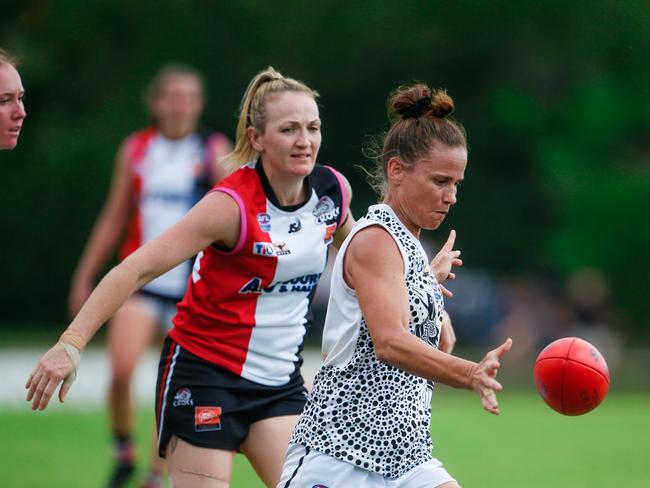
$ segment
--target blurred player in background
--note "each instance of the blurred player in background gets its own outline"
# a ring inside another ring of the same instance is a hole
[[[25,91],[22,84],[21,78],[16,68],[17,64],[16,60],[10,56],[7,52],[0,48],[0,149],[13,149],[17,144],[21,128],[26,115],[24,104],[24,97]]]
[[[453,249],[455,234],[453,230],[431,269],[419,239],[421,229],[437,229],[456,202],[458,184],[463,180],[467,161],[466,135],[462,125],[447,117],[453,111],[453,100],[442,90],[433,91],[423,83],[397,89],[388,103],[394,118],[379,155],[375,182],[382,196],[383,203],[371,206],[342,244],[333,269],[330,298],[323,335],[323,365],[316,377],[313,391],[293,433],[279,487],[346,486],[361,488],[393,486],[413,488],[441,486],[451,488],[460,486],[433,456],[430,431],[433,382],[437,381],[454,387],[474,390],[480,396],[484,409],[494,414],[500,413],[495,394],[503,388],[496,380],[500,357],[511,347],[510,339],[476,363],[452,356],[438,349],[444,312],[442,281],[447,279],[460,253]]]
[[[107,199],[92,232],[73,277],[69,300],[70,316],[75,316],[94,288],[97,277],[121,241],[120,258],[124,259],[142,245],[163,232],[180,220],[211,186],[225,174],[219,160],[231,151],[231,143],[220,133],[199,133],[199,119],[203,109],[204,88],[201,75],[190,67],[168,64],[157,73],[146,92],[146,103],[152,122],[150,126],[127,137],[118,151],[111,185]],[[108,330],[108,341],[112,371],[108,400],[109,413],[114,442],[115,466],[108,485],[112,488],[124,487],[136,468],[136,454],[132,438],[135,414],[131,388],[132,379],[138,362],[155,339],[169,330],[177,302],[184,296],[191,267],[189,259],[149,283],[128,299],[114,314]],[[160,485],[164,461],[158,457],[156,448],[153,452],[148,474],[143,485],[152,488]]]

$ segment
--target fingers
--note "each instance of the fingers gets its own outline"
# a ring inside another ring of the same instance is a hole
[[[512,339],[508,338],[504,343],[492,351],[490,352],[496,354],[497,358],[501,358],[504,354],[510,350],[512,346]]]
[[[441,283],[440,286],[442,292],[444,296],[450,298],[454,296],[453,293],[444,286]]]
[[[43,409],[48,404],[51,393],[47,397],[47,389],[51,381],[48,376],[42,375],[39,383],[35,386],[33,394],[32,405],[32,410]]]
[[[456,236],[456,231],[452,229],[449,234],[449,236],[442,248],[443,251],[449,251],[454,248],[453,247],[455,242]]]
[[[70,389],[70,386],[62,385],[59,391],[58,399],[59,398],[60,403],[64,403],[64,400],[67,394]]]
[[[475,387],[481,397],[481,399],[484,409],[490,413],[497,415],[500,413],[495,393],[503,391],[503,386],[496,380],[496,376],[500,367],[500,359],[512,346],[512,339],[508,338],[505,342],[493,350],[487,353],[485,357],[479,364],[477,371],[479,374],[477,378],[478,387]]]
[[[483,406],[486,411],[495,415],[499,415],[500,412],[498,404],[495,393],[493,391],[483,396],[482,394],[482,402]]]
[[[41,381],[42,375],[38,370],[35,370],[30,376],[25,387],[28,391],[26,397],[26,401],[31,401],[36,391],[36,389],[40,381]]]

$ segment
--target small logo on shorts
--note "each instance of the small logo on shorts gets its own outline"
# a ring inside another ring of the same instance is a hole
[[[220,417],[222,411],[220,407],[215,407],[197,406],[195,409],[195,432],[214,431],[221,430]]]
[[[191,389],[185,387],[178,390],[175,395],[172,405],[175,407],[184,406],[193,406],[194,404],[192,397]]]

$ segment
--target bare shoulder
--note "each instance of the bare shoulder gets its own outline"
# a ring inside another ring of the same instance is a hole
[[[218,191],[211,191],[202,198],[192,209],[187,215],[187,219],[192,226],[201,229],[201,233],[204,233],[210,236],[212,241],[223,244],[228,247],[234,247],[238,241],[241,230],[241,212],[238,204],[233,197],[224,192]]]
[[[385,228],[380,225],[371,225],[357,232],[353,237],[347,249],[347,255],[351,257],[354,261],[362,265],[380,265],[391,264],[395,262],[401,263],[402,259],[398,246],[394,239]]]

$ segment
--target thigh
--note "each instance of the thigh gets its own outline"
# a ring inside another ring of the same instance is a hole
[[[391,486],[395,488],[461,488],[456,481],[446,470],[440,461],[435,458],[414,468],[402,476],[396,479]]]
[[[135,295],[127,301],[115,314],[108,329],[108,342],[111,360],[115,372],[133,371],[139,359],[151,343],[155,334],[156,326],[156,319],[155,314],[147,301]]]
[[[235,452],[224,450],[207,448],[195,446],[173,435],[166,447],[168,473],[173,487],[178,488],[188,487],[205,488],[224,488],[229,486]]]
[[[258,475],[267,486],[276,486],[280,478],[287,448],[291,434],[299,416],[295,414],[269,418],[253,423],[245,440],[241,445],[241,452],[246,455]]]
[[[231,451],[237,451],[248,433],[250,423],[236,413],[241,404],[236,392],[223,386],[223,372],[218,371],[213,365],[189,353],[167,336],[164,343],[158,373],[156,400],[156,415],[158,427],[158,435],[159,455],[165,456],[169,440],[174,436],[178,437],[195,446],[212,449]]]

